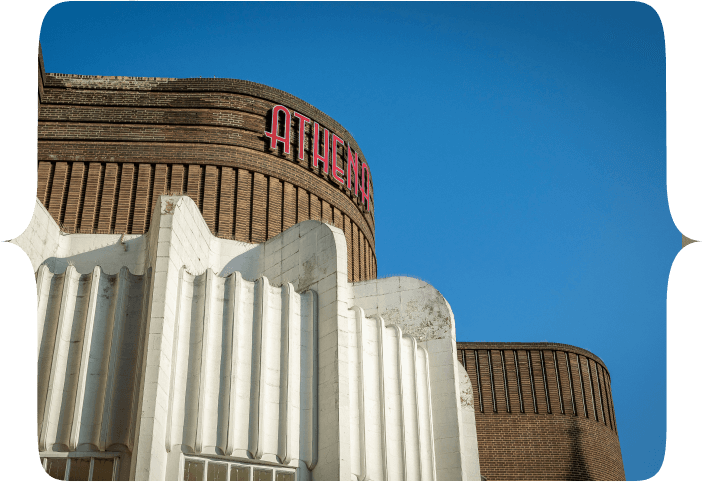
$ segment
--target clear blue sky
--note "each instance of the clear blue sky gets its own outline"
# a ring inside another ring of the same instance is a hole
[[[453,306],[459,341],[546,341],[572,344],[592,351],[606,363],[610,372],[626,476],[631,481],[653,476],[662,464],[665,449],[666,367],[666,289],[670,267],[682,241],[669,213],[666,194],[665,101],[665,50],[662,26],[656,11],[641,3],[435,4],[198,4],[142,3],[92,4],[62,3],[48,12],[40,32],[46,72],[98,75],[240,78],[261,83],[292,93],[332,116],[354,135],[370,164],[375,187],[376,241],[379,277],[401,274],[422,278],[436,287]]]

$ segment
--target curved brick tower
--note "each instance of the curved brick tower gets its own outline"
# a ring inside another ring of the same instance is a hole
[[[475,390],[475,410],[481,472],[489,480],[625,480],[611,389],[611,377],[604,363],[590,352],[573,346],[553,343],[460,343],[458,347],[458,359],[465,367]]]
[[[376,278],[377,271],[374,235],[373,182],[362,151],[346,129],[313,106],[285,92],[248,81],[228,79],[178,79],[89,76],[45,73],[40,49],[39,60],[38,198],[66,233],[103,234],[113,233],[146,234],[159,194],[186,194],[194,200],[214,236],[258,244],[307,219],[319,219],[342,229],[347,241],[349,282]],[[271,140],[272,133],[284,135],[284,120],[291,122],[287,134],[288,146]],[[317,130],[319,160],[314,158],[312,144]],[[286,108],[273,119],[271,114],[277,104]],[[348,169],[350,154],[355,162]],[[303,139],[298,138],[303,123]]]

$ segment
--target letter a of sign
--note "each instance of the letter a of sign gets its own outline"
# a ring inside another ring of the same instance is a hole
[[[281,105],[275,105],[272,110],[272,117],[271,132],[266,131],[265,134],[270,140],[270,149],[275,149],[280,141],[283,143],[285,154],[290,154],[290,135],[291,115],[288,109]],[[279,113],[283,111],[284,117],[283,136],[279,136]]]

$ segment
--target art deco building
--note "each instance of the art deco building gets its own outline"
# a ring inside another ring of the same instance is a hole
[[[607,369],[599,359],[580,348],[541,344],[456,344],[453,310],[439,292],[425,282],[406,277],[376,278],[373,169],[348,131],[318,109],[283,91],[241,80],[104,77],[44,73],[40,50],[38,179],[36,209],[28,229],[14,241],[26,251],[36,272],[38,300],[38,447],[45,470],[56,478],[78,480],[477,480],[481,478],[624,478]]]

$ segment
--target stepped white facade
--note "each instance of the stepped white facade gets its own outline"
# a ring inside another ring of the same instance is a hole
[[[237,468],[247,477],[310,480],[480,480],[471,383],[457,360],[454,319],[449,304],[431,285],[415,279],[400,277],[348,283],[346,239],[340,229],[317,221],[304,221],[266,242],[255,245],[213,237],[192,200],[184,196],[161,196],[147,235],[64,235],[39,201],[27,231],[14,241],[28,253],[36,271],[38,299],[38,442],[45,465],[62,478],[83,463],[88,477],[97,478],[107,470],[96,461],[109,462],[113,480],[201,480],[218,476],[232,481]]]

